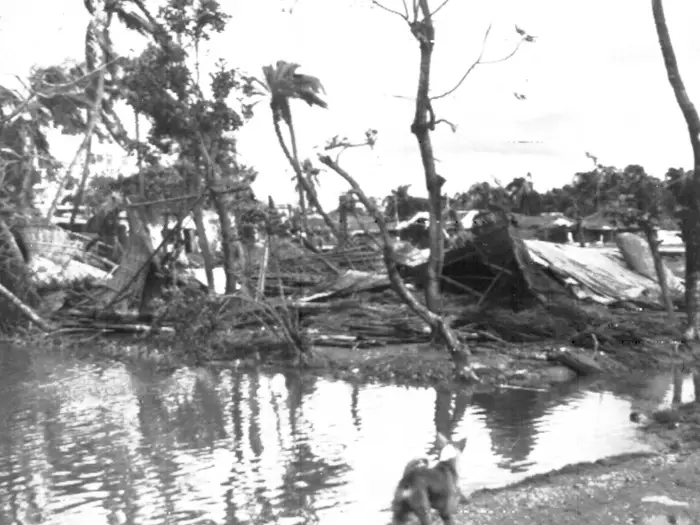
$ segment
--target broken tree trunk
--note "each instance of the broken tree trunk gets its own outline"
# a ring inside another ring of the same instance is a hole
[[[27,261],[19,244],[22,239],[17,239],[7,221],[0,218],[0,282],[4,291],[1,295],[7,299],[0,301],[0,330],[10,331],[22,324],[24,320],[31,319],[26,308],[30,308],[39,304],[39,298],[30,277]]]
[[[659,249],[661,242],[658,237],[658,233],[655,227],[647,221],[643,221],[642,228],[646,237],[652,257],[658,282],[660,288],[662,300],[666,310],[669,322],[675,325],[676,319],[674,305],[673,305],[666,275],[666,269],[664,266]]]
[[[28,320],[32,322],[45,331],[51,331],[54,327],[42,318],[30,307],[24,303],[6,287],[0,284],[0,297],[7,301]],[[5,324],[5,320],[0,326],[1,329],[3,324]]]
[[[580,376],[585,376],[594,375],[602,372],[602,366],[592,357],[582,350],[574,349],[563,349],[554,351],[548,355],[548,359],[559,363],[569,368],[575,372]]]
[[[148,264],[153,258],[154,251],[151,238],[146,224],[144,207],[137,207],[127,206],[126,210],[129,226],[129,234],[124,252],[117,270],[105,284],[107,291],[101,298],[102,303],[106,305],[115,305],[115,310],[124,310],[132,304],[139,304],[141,299],[148,272]]]

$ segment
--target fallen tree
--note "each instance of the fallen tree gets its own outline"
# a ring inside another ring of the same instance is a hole
[[[4,219],[0,218],[0,295],[3,299],[0,303],[0,330],[11,332],[26,320],[33,322],[43,329],[49,328],[49,324],[44,321],[33,309],[40,301],[32,281],[27,263],[29,256],[21,238],[16,236],[9,223],[10,217]]]
[[[443,317],[433,312],[419,301],[408,289],[398,270],[393,247],[393,242],[383,215],[376,205],[369,199],[355,179],[328,155],[319,155],[319,161],[331,169],[345,180],[351,187],[353,192],[375,220],[379,228],[383,242],[382,251],[389,279],[393,288],[399,297],[429,326],[438,340],[446,345],[455,366],[455,372],[460,375],[470,372],[468,368],[468,360],[469,350],[466,344],[461,342]]]
[[[12,305],[28,320],[35,324],[44,331],[50,331],[54,329],[53,325],[41,317],[30,307],[23,302],[7,288],[0,283],[0,297],[7,301]]]

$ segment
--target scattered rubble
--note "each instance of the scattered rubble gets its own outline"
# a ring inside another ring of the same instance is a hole
[[[504,212],[490,211],[466,216],[471,227],[468,234],[446,251],[442,278],[445,297],[445,314],[462,341],[502,345],[507,342],[558,339],[577,346],[594,347],[593,355],[575,349],[550,353],[550,358],[584,376],[608,367],[596,356],[632,340],[640,343],[652,336],[609,321],[604,312],[614,308],[661,310],[660,294],[644,243],[632,233],[620,234],[616,247],[587,247],[522,238],[515,220]],[[261,283],[263,295],[259,300],[223,296],[219,287],[209,296],[231,312],[226,321],[229,330],[259,330],[270,324],[275,311],[293,310],[310,344],[356,348],[430,341],[429,329],[394,296],[377,246],[372,242],[320,254],[284,239],[277,239],[269,265],[254,261],[249,270],[251,291]],[[194,258],[178,257],[166,267],[155,256],[151,238],[138,214],[129,208],[130,233],[118,266],[84,252],[87,239],[52,225],[33,225],[24,229],[31,253],[29,265],[32,280],[44,302],[39,312],[57,326],[54,333],[66,334],[151,333],[168,334],[177,330],[168,318],[168,308],[155,309],[153,299],[169,300],[173,287],[203,295],[207,293],[203,270],[182,263]],[[409,243],[396,240],[396,263],[411,287],[422,287],[428,250],[420,250]],[[667,271],[676,301],[682,300],[683,280]],[[554,227],[563,227],[559,217],[550,218]]]

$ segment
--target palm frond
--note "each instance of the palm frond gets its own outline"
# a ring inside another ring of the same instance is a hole
[[[17,104],[22,100],[19,96],[15,91],[0,85],[0,105],[7,103]]]
[[[147,36],[153,33],[154,29],[153,25],[137,12],[129,9],[131,6],[127,6],[122,3],[119,9],[114,12],[117,17],[128,29],[136,31],[142,35]]]
[[[309,104],[310,106],[317,105],[324,108],[327,108],[327,103],[318,96],[318,93],[325,93],[323,86],[318,78],[310,75],[294,74],[292,76],[293,91],[296,97],[300,98]]]
[[[139,8],[139,9],[145,18],[148,22],[151,28],[151,33],[155,35],[157,31],[158,27],[158,23],[151,13],[146,7],[144,2],[141,0],[130,0],[132,4]]]
[[[316,77],[309,75],[299,74],[295,72],[300,66],[296,64],[283,61],[278,61],[275,66],[264,66],[263,71],[267,87],[271,95],[270,104],[276,119],[281,118],[288,123],[291,118],[291,111],[289,107],[289,99],[294,98],[301,99],[311,106],[318,106],[327,109],[327,104],[318,94],[325,92],[320,80]]]

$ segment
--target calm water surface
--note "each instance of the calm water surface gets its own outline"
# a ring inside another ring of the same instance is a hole
[[[0,360],[0,523],[95,524],[217,524],[264,523],[386,524],[391,493],[408,458],[433,453],[436,430],[467,436],[464,493],[480,488],[498,486],[569,464],[648,448],[628,418],[633,403],[630,391],[668,399],[671,378],[656,378],[654,384],[642,383],[621,393],[590,392],[571,384],[549,393],[507,389],[495,395],[459,395],[427,388],[351,384],[290,374],[243,374],[230,370],[182,369],[167,376],[154,374],[146,368],[118,364],[98,366],[60,358],[29,359],[22,351],[5,349]]]

